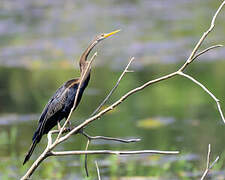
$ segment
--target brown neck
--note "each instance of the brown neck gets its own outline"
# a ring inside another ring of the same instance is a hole
[[[80,60],[79,64],[80,66],[80,71],[81,75],[83,74],[86,68],[88,63],[87,64],[87,59],[90,52],[95,46],[95,45],[99,42],[95,39],[88,47],[84,52],[81,57]],[[90,68],[86,74],[88,75],[90,72]]]

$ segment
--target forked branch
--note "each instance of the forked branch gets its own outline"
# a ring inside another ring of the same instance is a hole
[[[214,161],[213,161],[211,165],[210,164],[210,160],[211,150],[211,146],[209,143],[208,147],[208,151],[207,158],[206,168],[201,178],[201,180],[205,180],[204,179],[207,175],[208,174],[210,169],[215,165],[215,162],[216,164],[219,159],[219,157],[218,155]]]
[[[120,82],[125,74],[125,73],[130,72],[132,71],[128,71],[128,69],[134,59],[134,57],[132,57],[124,70],[120,76],[117,82],[116,83],[116,84],[109,93],[106,97],[102,102],[90,116],[90,117],[96,114],[100,109],[107,101],[116,89],[118,86]]]

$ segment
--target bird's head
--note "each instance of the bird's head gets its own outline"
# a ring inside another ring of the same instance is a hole
[[[110,36],[120,31],[121,30],[117,30],[109,33],[104,33],[97,36],[96,37],[84,52],[81,57],[80,60],[80,69],[81,73],[83,72],[85,67],[86,67],[88,63],[87,62],[87,58],[90,52],[95,46],[97,44],[102,40],[105,39]]]
[[[105,33],[101,34],[96,37],[96,41],[98,42],[105,39],[110,36],[120,31],[121,30],[117,30],[109,33]]]

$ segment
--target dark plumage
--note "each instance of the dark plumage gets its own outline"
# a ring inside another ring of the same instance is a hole
[[[49,101],[45,107],[42,113],[38,122],[38,127],[35,132],[32,139],[32,143],[30,148],[24,160],[23,164],[24,164],[28,161],[34,150],[36,146],[40,141],[43,135],[48,133],[55,125],[63,119],[68,117],[70,111],[73,106],[75,97],[78,89],[79,84],[81,80],[81,77],[79,78],[70,80],[63,84],[56,92]],[[87,62],[87,58],[90,52],[94,47],[97,43],[115,33],[119,31],[115,31],[107,34],[102,34],[96,37],[94,40],[84,52],[81,57],[79,62],[81,75],[83,75],[84,72],[88,64]],[[90,68],[86,73],[79,91],[78,97],[74,110],[75,110],[79,103],[81,99],[83,93],[89,82],[90,78],[90,70],[91,72]]]

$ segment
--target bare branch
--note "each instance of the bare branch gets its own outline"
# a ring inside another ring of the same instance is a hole
[[[62,131],[62,135],[64,133],[70,132],[72,130],[68,128],[64,128],[63,133]],[[61,130],[51,130],[51,134],[58,134],[60,131]]]
[[[219,13],[225,4],[225,2],[224,0],[217,10],[214,16],[213,15],[213,20],[212,18],[210,29],[207,31],[211,31],[214,27],[215,25],[215,21]]]
[[[209,169],[210,158],[211,150],[211,144],[209,144],[208,147],[207,160],[207,164],[206,168]]]
[[[87,159],[87,157],[88,159],[87,154],[85,154],[85,171],[88,178],[89,175],[88,170]],[[85,150],[86,152],[88,149],[88,147],[90,143],[90,140],[88,139]]]
[[[204,179],[207,175],[209,171],[215,164],[219,159],[219,156],[217,156],[217,157],[211,165],[210,164],[210,158],[211,150],[211,146],[209,143],[208,148],[207,159],[206,168],[201,178],[201,180],[205,180]]]
[[[119,155],[123,155],[140,154],[157,154],[172,155],[179,154],[179,151],[167,151],[151,150],[147,150],[131,151],[121,151],[105,150],[91,150],[87,151],[60,151],[54,152],[56,151],[50,151],[52,152],[48,154],[51,156],[60,156],[69,155],[73,155],[94,154],[108,154]]]
[[[218,155],[216,158],[210,166],[209,169],[210,169],[216,164],[220,157]]]
[[[222,8],[225,4],[225,1],[223,1],[217,10],[212,19],[211,24],[209,28],[206,32],[204,32],[202,36],[194,48],[192,52],[189,57],[185,63],[179,70],[179,71],[183,71],[186,67],[186,66],[192,62],[195,55],[198,50],[205,39],[208,35],[213,29],[215,25],[215,21],[218,15]]]
[[[101,180],[100,173],[98,166],[97,161],[95,161],[97,171],[98,179],[99,180]]]
[[[210,47],[209,47],[205,49],[199,53],[194,56],[192,60],[193,61],[200,56],[205,53],[211,50],[216,48],[223,47],[223,45],[215,45]]]
[[[142,139],[137,138],[139,139],[127,139],[129,140],[124,139],[111,137],[99,136],[91,136],[86,133],[87,132],[82,131],[81,134],[88,138],[90,140],[101,140],[99,139],[103,140],[107,140],[120,142],[125,143],[137,142],[141,140]]]
[[[132,57],[122,73],[117,82],[116,85],[115,85],[107,96],[102,102],[90,116],[90,117],[96,114],[100,109],[107,101],[116,89],[118,86],[120,82],[125,74],[126,73],[131,71],[128,71],[128,69],[130,65],[134,59],[134,57]]]
[[[52,135],[53,131],[50,131],[47,135],[48,139],[48,143],[47,148],[51,146],[52,144]]]
[[[221,109],[221,108],[220,104],[219,99],[216,98],[214,94],[209,91],[205,86],[195,79],[189,75],[186,74],[182,72],[178,72],[178,74],[187,78],[192,81],[196,84],[200,86],[205,92],[209,94],[212,98],[216,102],[218,110],[223,121],[225,124],[225,121],[223,113]]]

